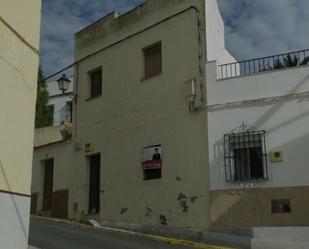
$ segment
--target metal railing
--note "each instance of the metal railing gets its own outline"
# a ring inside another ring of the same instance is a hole
[[[256,74],[261,72],[272,71],[280,69],[295,67],[306,65],[309,63],[309,49],[303,50],[281,54],[265,57],[248,60],[241,61],[227,64],[219,65],[217,68],[217,79],[225,79],[234,77],[245,76]]]

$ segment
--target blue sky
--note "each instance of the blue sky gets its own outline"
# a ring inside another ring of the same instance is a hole
[[[226,48],[238,59],[246,59],[309,48],[309,0],[218,0],[222,16],[224,17],[226,29]],[[113,10],[122,13],[127,11],[143,2],[143,0],[43,0],[41,38],[41,63],[43,67],[45,76],[57,71],[73,62],[74,55],[74,33]]]

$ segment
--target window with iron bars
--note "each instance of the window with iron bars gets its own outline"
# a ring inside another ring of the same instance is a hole
[[[225,166],[226,182],[247,182],[261,180],[268,180],[267,157],[265,139],[265,131],[248,131],[250,132],[233,133],[224,135],[224,146],[225,162]]]

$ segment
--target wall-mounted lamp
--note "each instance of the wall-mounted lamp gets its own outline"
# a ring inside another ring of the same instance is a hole
[[[60,91],[68,96],[72,99],[73,99],[73,96],[70,94],[65,93],[68,91],[71,81],[64,73],[57,81],[58,82],[58,86]]]

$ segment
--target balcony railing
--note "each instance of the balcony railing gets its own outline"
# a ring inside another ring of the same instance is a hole
[[[272,71],[280,69],[295,67],[298,67],[309,64],[309,49],[303,50],[281,54],[265,57],[248,60],[241,61],[227,64],[219,65],[217,68],[217,79],[225,79],[235,77],[253,75],[262,72]]]

